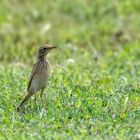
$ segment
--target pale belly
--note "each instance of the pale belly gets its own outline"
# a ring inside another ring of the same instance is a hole
[[[46,70],[42,70],[44,71],[41,71],[35,74],[32,80],[29,90],[29,92],[31,92],[35,93],[41,89],[45,87],[46,87],[47,81],[49,76],[49,72]]]

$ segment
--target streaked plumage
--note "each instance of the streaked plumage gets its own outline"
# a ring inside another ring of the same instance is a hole
[[[28,92],[33,92],[35,93],[46,86],[47,81],[49,74],[50,68],[49,63],[45,60],[41,60],[39,59],[37,63],[34,65],[31,76],[30,77],[29,83],[28,86]]]

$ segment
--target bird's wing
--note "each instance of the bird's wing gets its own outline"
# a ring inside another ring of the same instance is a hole
[[[33,65],[35,66],[33,66],[31,74],[29,80],[28,86],[27,90],[29,91],[30,86],[33,78],[36,72],[37,67],[38,67],[37,63],[35,64]]]

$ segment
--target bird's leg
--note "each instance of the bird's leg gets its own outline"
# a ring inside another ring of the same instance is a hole
[[[21,103],[17,109],[17,111],[21,113],[26,103],[34,93],[29,92],[25,97],[23,101]]]
[[[42,104],[43,109],[44,113],[46,110],[45,107],[46,109],[45,105],[44,94],[44,89],[46,88],[42,88],[40,96]]]

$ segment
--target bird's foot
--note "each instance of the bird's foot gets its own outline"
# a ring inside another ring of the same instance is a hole
[[[47,113],[47,111],[45,107],[42,108],[43,113]]]

